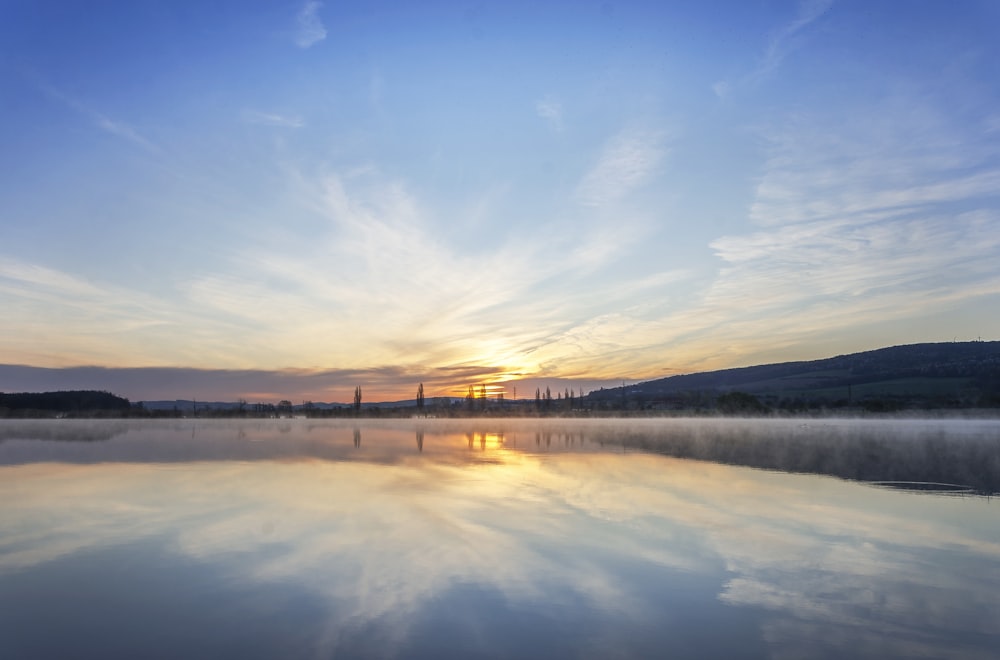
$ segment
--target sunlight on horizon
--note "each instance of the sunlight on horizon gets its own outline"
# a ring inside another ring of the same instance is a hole
[[[159,5],[14,2],[0,9],[0,95],[17,101],[0,106],[2,237],[0,258],[0,390],[19,390],[46,377],[65,384],[92,367],[90,387],[108,387],[134,399],[275,397],[344,401],[359,384],[376,400],[405,398],[422,381],[431,396],[463,396],[466,386],[524,380],[524,388],[590,389],[696,371],[826,357],[902,344],[1000,338],[1000,82],[995,74],[1000,16],[988,3],[928,4],[910,12],[891,2],[724,2],[722,8],[623,1],[590,6],[380,2],[358,5],[295,0],[252,7],[182,1]]]

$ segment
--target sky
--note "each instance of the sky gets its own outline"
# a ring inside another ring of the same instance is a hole
[[[908,342],[1000,339],[1000,3],[750,0],[743,2],[379,2],[139,0],[98,2],[6,0],[0,17],[0,391],[103,388],[136,400],[169,398],[349,401],[360,384],[368,401],[412,398],[420,381],[428,396],[463,395],[469,384],[506,382],[507,396],[532,396],[536,386],[582,390],[705,370],[826,357]]]

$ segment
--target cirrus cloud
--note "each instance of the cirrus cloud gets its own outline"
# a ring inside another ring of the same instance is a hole
[[[295,43],[302,49],[308,48],[325,39],[328,33],[318,14],[324,3],[317,0],[309,0],[298,13],[296,18],[298,30],[295,36]]]

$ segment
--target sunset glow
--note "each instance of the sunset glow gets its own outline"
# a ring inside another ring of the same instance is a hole
[[[460,396],[485,384],[488,396],[531,398],[536,388],[579,392],[680,373],[828,356],[898,344],[1000,337],[1000,44],[1000,14],[991,3],[844,3],[831,0],[717,4],[628,2],[531,4],[268,2],[37,3],[17,0],[0,9],[0,310],[0,392],[77,387],[113,390],[134,400],[168,398],[348,401],[359,384],[368,401],[410,399],[421,382],[429,396]]]

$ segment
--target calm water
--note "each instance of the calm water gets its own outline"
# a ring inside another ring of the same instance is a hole
[[[1000,643],[1000,501],[1000,422],[907,422],[684,420],[599,421],[419,420],[400,422],[229,421],[176,423],[2,422],[0,430],[0,658],[387,657],[663,657],[680,658],[921,657],[996,658]]]

